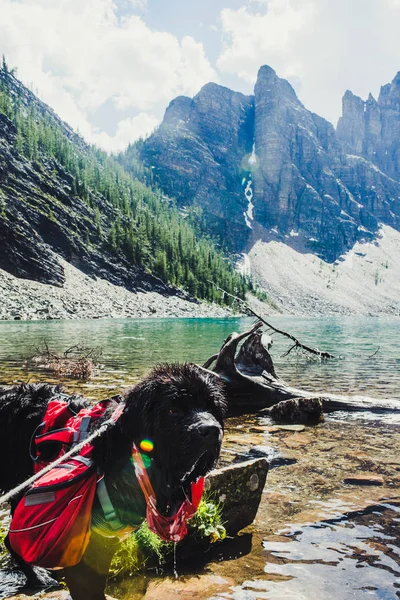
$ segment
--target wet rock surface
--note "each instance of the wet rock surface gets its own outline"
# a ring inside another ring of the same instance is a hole
[[[205,490],[221,507],[222,522],[225,523],[227,534],[234,535],[252,523],[255,519],[268,473],[268,462],[264,457],[243,463],[232,465],[211,473],[206,477]]]
[[[307,423],[309,424],[323,421],[323,403],[322,399],[316,398],[295,398],[293,399],[280,402],[271,408],[269,412],[273,420],[277,423],[298,424]]]

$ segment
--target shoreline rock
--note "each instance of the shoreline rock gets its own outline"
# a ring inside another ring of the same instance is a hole
[[[235,316],[231,310],[213,303],[202,302],[192,298],[184,291],[178,294],[165,294],[154,291],[140,291],[132,292],[121,286],[115,285],[103,279],[86,275],[60,257],[56,257],[65,271],[65,282],[61,287],[16,277],[0,269],[0,321],[8,321],[19,320],[23,321],[65,319],[137,318],[161,317],[222,318]]]

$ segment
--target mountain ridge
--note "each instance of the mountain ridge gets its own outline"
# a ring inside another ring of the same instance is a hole
[[[174,192],[179,206],[194,205],[201,211],[207,228],[234,252],[248,251],[255,242],[255,235],[267,238],[274,235],[304,251],[311,252],[330,262],[334,262],[357,242],[375,240],[381,222],[398,229],[400,225],[400,184],[397,180],[366,158],[356,153],[351,154],[333,125],[318,115],[307,110],[298,98],[290,83],[279,77],[270,66],[262,66],[259,72],[253,96],[246,96],[215,84],[206,84],[193,99],[176,99],[172,101],[159,128],[141,145],[140,156],[146,166],[153,169],[155,181],[162,189]],[[256,235],[249,214],[257,227]]]

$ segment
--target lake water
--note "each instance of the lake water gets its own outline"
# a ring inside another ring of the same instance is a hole
[[[374,415],[355,415],[355,421],[340,413],[322,424],[299,433],[274,429],[268,419],[253,415],[231,418],[227,424],[222,462],[229,462],[234,454],[251,457],[254,450],[283,458],[279,467],[271,469],[255,525],[235,539],[216,547],[202,565],[178,565],[179,578],[175,580],[167,572],[125,579],[110,585],[110,594],[124,600],[138,600],[145,594],[146,600],[172,599],[245,600],[376,600],[398,600],[400,596],[400,426],[390,415],[379,419]],[[186,361],[203,362],[218,350],[225,338],[233,331],[244,331],[254,323],[251,319],[154,319],[136,320],[17,322],[0,322],[0,384],[22,381],[52,380],[47,372],[22,366],[24,361],[45,339],[51,349],[62,351],[75,344],[101,347],[103,367],[89,383],[64,380],[68,391],[79,391],[94,398],[102,398],[135,382],[152,366],[159,362]],[[272,353],[277,372],[292,386],[315,391],[400,400],[399,381],[400,354],[398,348],[400,319],[311,318],[273,317],[271,323],[297,336],[303,343],[333,353],[337,358],[323,363],[298,355],[281,356],[292,344],[274,334]],[[7,569],[0,572],[0,597],[7,597],[19,590],[18,578]],[[376,484],[369,486],[347,485],[345,478],[362,473],[376,479]]]
[[[35,347],[46,341],[51,348],[61,351],[75,344],[101,347],[103,351],[102,359],[104,370],[86,389],[102,388],[106,385],[125,385],[140,378],[150,367],[160,362],[185,361],[202,363],[219,349],[224,339],[233,331],[243,331],[255,322],[250,319],[118,319],[112,320],[12,322],[0,322],[0,381],[7,382],[32,377],[32,371],[21,371],[22,360],[35,352]],[[400,399],[399,373],[400,359],[398,344],[400,337],[400,319],[344,318],[319,318],[273,317],[271,323],[295,335],[305,344],[331,352],[338,358],[322,364],[294,354],[282,359],[282,354],[291,346],[291,342],[274,333],[271,352],[278,374],[294,387],[302,387],[311,391],[325,391],[385,398]],[[35,378],[48,379],[48,373],[35,372]]]

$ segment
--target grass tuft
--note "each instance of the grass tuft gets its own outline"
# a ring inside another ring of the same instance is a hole
[[[145,521],[139,529],[122,543],[112,561],[109,574],[113,578],[130,575],[144,569],[147,563],[162,565],[173,552],[174,543],[164,541],[148,529]],[[222,540],[226,537],[226,531],[221,520],[221,507],[204,496],[196,513],[188,523],[189,527],[189,534],[195,543],[207,541],[211,543]]]

